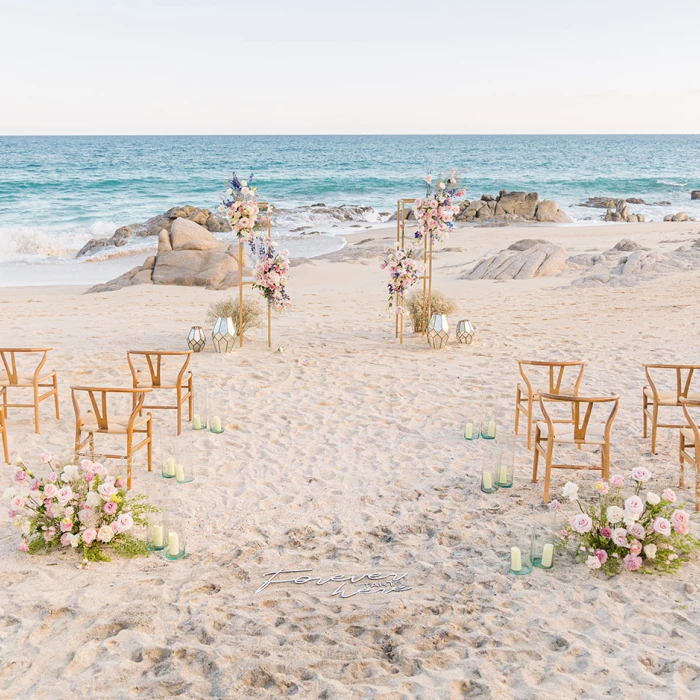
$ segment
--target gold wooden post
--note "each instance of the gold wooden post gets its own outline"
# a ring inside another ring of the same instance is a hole
[[[271,304],[268,300],[268,311],[267,315],[268,325],[268,348],[271,348]]]
[[[425,335],[427,331],[427,321],[426,317],[427,311],[427,283],[429,272],[428,273],[427,256],[427,240],[426,235],[430,235],[425,233],[423,234],[424,251],[424,266],[423,281],[422,304],[423,316],[422,335]]]
[[[243,331],[242,327],[243,323],[243,270],[245,261],[244,260],[243,243],[239,238],[239,325],[238,329],[239,333],[239,347],[243,347]]]
[[[430,236],[429,249],[429,265],[428,288],[428,297],[427,318],[428,323],[432,314],[432,276],[433,254],[433,241],[432,236]],[[426,333],[427,331],[427,322],[426,324]]]

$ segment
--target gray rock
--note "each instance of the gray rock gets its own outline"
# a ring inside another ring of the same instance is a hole
[[[613,250],[618,251],[631,252],[641,250],[642,246],[636,242],[635,242],[630,239],[623,239],[614,246]]]
[[[700,200],[700,190],[692,190],[690,194],[691,198],[691,200]]]
[[[163,253],[157,257],[152,279],[155,284],[191,286],[200,286],[212,289],[219,289],[221,284],[228,274],[238,269],[237,259],[230,250],[175,250]]]
[[[539,195],[535,192],[528,193],[522,192],[510,192],[502,191],[499,196],[495,209],[495,215],[498,216],[509,214],[517,216],[527,220],[533,220],[539,201]]]
[[[205,251],[219,248],[226,245],[219,242],[207,229],[191,220],[183,218],[177,218],[172,225],[170,235],[170,242],[174,251],[181,250]]]
[[[616,209],[618,205],[622,200],[616,198],[604,197],[592,197],[577,206],[607,209]]]
[[[535,246],[539,244],[545,244],[550,243],[543,239],[522,239],[508,246],[508,250],[519,251],[524,251]]]
[[[537,206],[535,214],[536,220],[540,222],[566,223],[570,223],[573,221],[570,216],[559,207],[557,203],[551,200],[542,200]]]
[[[459,279],[530,279],[555,275],[563,271],[566,267],[566,253],[564,247],[544,241],[521,251],[507,249],[496,255],[481,261],[470,271],[462,275]]]
[[[172,244],[171,246],[170,236],[167,230],[161,229],[159,234],[158,245],[158,255],[172,250]]]
[[[682,222],[689,221],[690,217],[688,213],[686,212],[679,212],[674,216],[673,221],[676,222]]]

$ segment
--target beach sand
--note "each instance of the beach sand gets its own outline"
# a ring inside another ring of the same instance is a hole
[[[373,249],[394,239],[393,228],[357,233],[343,251],[292,268],[292,310],[274,318],[272,352],[266,348],[264,328],[254,331],[245,347],[223,357],[210,346],[192,358],[196,391],[206,386],[222,412],[227,432],[220,435],[186,429],[177,441],[196,467],[196,481],[177,486],[146,470],[142,452],[135,462],[134,488],[186,519],[188,557],[173,563],[159,556],[76,568],[77,554],[65,552],[32,558],[15,550],[19,540],[3,507],[0,513],[0,696],[5,698],[250,697],[355,698],[694,698],[700,694],[700,561],[694,560],[675,575],[651,577],[627,573],[611,580],[591,573],[568,554],[557,554],[554,570],[518,577],[507,574],[511,541],[542,512],[542,483],[531,483],[531,454],[519,445],[514,488],[486,496],[479,487],[482,458],[494,445],[462,439],[466,403],[497,401],[501,431],[512,425],[518,358],[587,359],[582,394],[618,392],[622,398],[612,437],[612,473],[626,473],[639,462],[653,470],[655,490],[678,485],[678,439],[673,431],[661,431],[657,457],[642,438],[643,362],[699,361],[700,279],[696,271],[665,275],[628,288],[572,288],[575,274],[523,281],[466,281],[457,278],[478,259],[524,237],[562,242],[569,254],[607,250],[624,237],[655,249],[672,250],[698,238],[700,225],[656,223],[582,227],[460,228],[435,258],[434,287],[457,298],[459,310],[449,319],[471,318],[478,329],[474,344],[434,351],[407,326],[403,347],[394,340],[394,316],[386,311],[386,280]],[[35,465],[42,450],[69,457],[74,431],[70,384],[130,385],[127,349],[184,349],[189,326],[203,323],[208,304],[232,294],[192,288],[141,286],[101,295],[82,295],[85,287],[6,288],[0,291],[0,346],[53,346],[48,364],[59,372],[62,415],[58,422],[43,403],[41,436],[33,434],[31,411],[12,411],[7,421],[12,453]],[[314,570],[310,575],[398,573],[410,591],[339,598],[332,584],[272,585],[256,595],[265,573],[283,568]],[[694,512],[694,474],[678,494]],[[174,413],[157,413],[161,433],[174,432]],[[552,495],[557,497],[572,471],[554,475]]]

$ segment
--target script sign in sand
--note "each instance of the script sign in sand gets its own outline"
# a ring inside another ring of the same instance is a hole
[[[361,594],[385,594],[403,592],[412,589],[403,582],[408,573],[397,574],[393,573],[380,574],[375,572],[349,575],[339,574],[328,576],[311,576],[312,569],[282,569],[263,574],[265,580],[255,592],[260,593],[270,586],[280,584],[288,584],[303,585],[312,583],[319,587],[329,584],[338,584],[332,592],[330,596],[340,596],[340,598],[349,598]],[[307,574],[297,576],[293,578],[277,578],[286,574]]]

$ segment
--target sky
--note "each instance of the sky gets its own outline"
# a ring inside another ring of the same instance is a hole
[[[700,4],[699,0],[632,1],[502,0],[496,3],[450,0],[267,0],[260,2],[205,0],[102,0],[0,0],[0,134],[349,134],[700,133]]]

